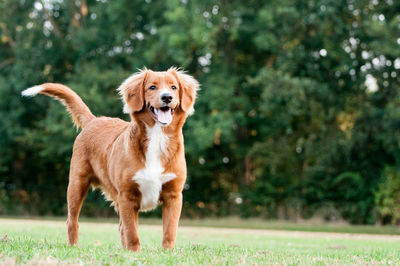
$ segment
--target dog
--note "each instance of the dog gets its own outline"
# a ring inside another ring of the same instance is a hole
[[[138,234],[138,212],[153,210],[162,202],[162,214],[163,236],[162,245],[164,249],[174,248],[178,225],[182,207],[182,192],[187,175],[182,128],[187,117],[194,112],[194,105],[199,85],[196,79],[177,68],[170,68],[166,71],[158,72],[147,69],[141,70],[127,78],[118,89],[124,104],[123,112],[130,114],[131,122],[115,118],[94,116],[79,96],[65,85],[54,83],[47,83],[29,88],[22,92],[22,96],[33,96],[40,93],[53,97],[65,105],[77,127],[83,128],[75,140],[70,165],[69,182],[67,192],[68,211],[67,226],[69,245],[78,245],[78,219],[82,205],[90,187],[100,188],[107,199],[111,201],[120,217],[119,227],[122,246],[128,250],[140,252],[140,242]]]

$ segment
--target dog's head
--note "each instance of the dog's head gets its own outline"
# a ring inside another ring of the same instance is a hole
[[[157,72],[147,69],[142,70],[132,75],[122,83],[118,90],[122,97],[124,104],[124,112],[133,115],[139,113],[149,118],[150,116],[156,123],[160,123],[163,126],[168,126],[173,121],[175,113],[181,113],[187,116],[193,113],[196,93],[199,88],[199,84],[194,78],[175,68],[171,68],[167,71],[161,72]]]

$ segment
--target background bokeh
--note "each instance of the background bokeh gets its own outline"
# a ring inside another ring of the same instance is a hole
[[[45,82],[60,82],[68,85],[80,95],[95,115],[117,116],[128,120],[122,113],[122,104],[115,90],[121,82],[133,72],[145,66],[154,70],[164,70],[171,66],[182,67],[202,83],[194,114],[184,126],[186,153],[188,164],[188,180],[185,187],[183,216],[195,218],[209,216],[219,217],[231,215],[298,220],[314,217],[358,223],[398,223],[400,219],[400,86],[400,1],[388,0],[281,0],[277,1],[203,0],[134,1],[130,0],[42,0],[1,0],[0,5],[0,215],[65,215],[69,163],[73,141],[77,133],[63,106],[44,95],[24,100],[19,94],[25,88]],[[91,192],[84,204],[83,216],[113,216],[113,211],[98,192]],[[159,210],[148,215],[161,215]]]

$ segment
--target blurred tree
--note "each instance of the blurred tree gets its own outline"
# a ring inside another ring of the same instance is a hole
[[[3,0],[0,4],[0,159],[0,213],[64,214],[65,210],[65,195],[71,149],[76,133],[63,107],[48,98],[22,99],[19,92],[24,88],[47,81],[55,81],[67,84],[79,94],[96,115],[122,116],[121,103],[115,89],[129,74],[144,66],[157,70],[164,70],[173,65],[184,68],[201,82],[202,88],[196,106],[196,113],[189,119],[184,129],[188,169],[188,180],[184,196],[184,215],[195,217],[210,215],[233,215],[272,217],[292,219],[309,217],[317,213],[328,219],[344,218],[353,223],[375,223],[377,214],[388,216],[382,212],[382,202],[396,194],[384,192],[388,183],[384,168],[397,169],[400,164],[398,98],[400,58],[400,1],[339,0],[304,1],[300,0],[266,1],[220,1],[212,0],[122,1]],[[107,208],[99,193],[91,193],[82,210],[88,215],[112,215],[112,209]],[[395,215],[385,220],[397,219]]]
[[[382,181],[379,185],[377,190],[375,194],[377,209],[378,218],[377,223],[384,224],[389,223],[394,225],[399,224],[400,220],[400,179],[399,170],[387,167],[383,173]]]

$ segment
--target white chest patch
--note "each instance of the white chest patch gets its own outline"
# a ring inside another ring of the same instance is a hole
[[[145,158],[146,160],[145,167],[137,172],[133,178],[133,179],[138,185],[142,195],[140,211],[148,211],[157,207],[161,189],[163,184],[175,178],[177,176],[173,173],[164,173],[164,168],[162,167],[161,158],[165,153],[168,137],[164,134],[160,125],[156,124],[151,128],[147,128],[147,135],[149,140]]]

